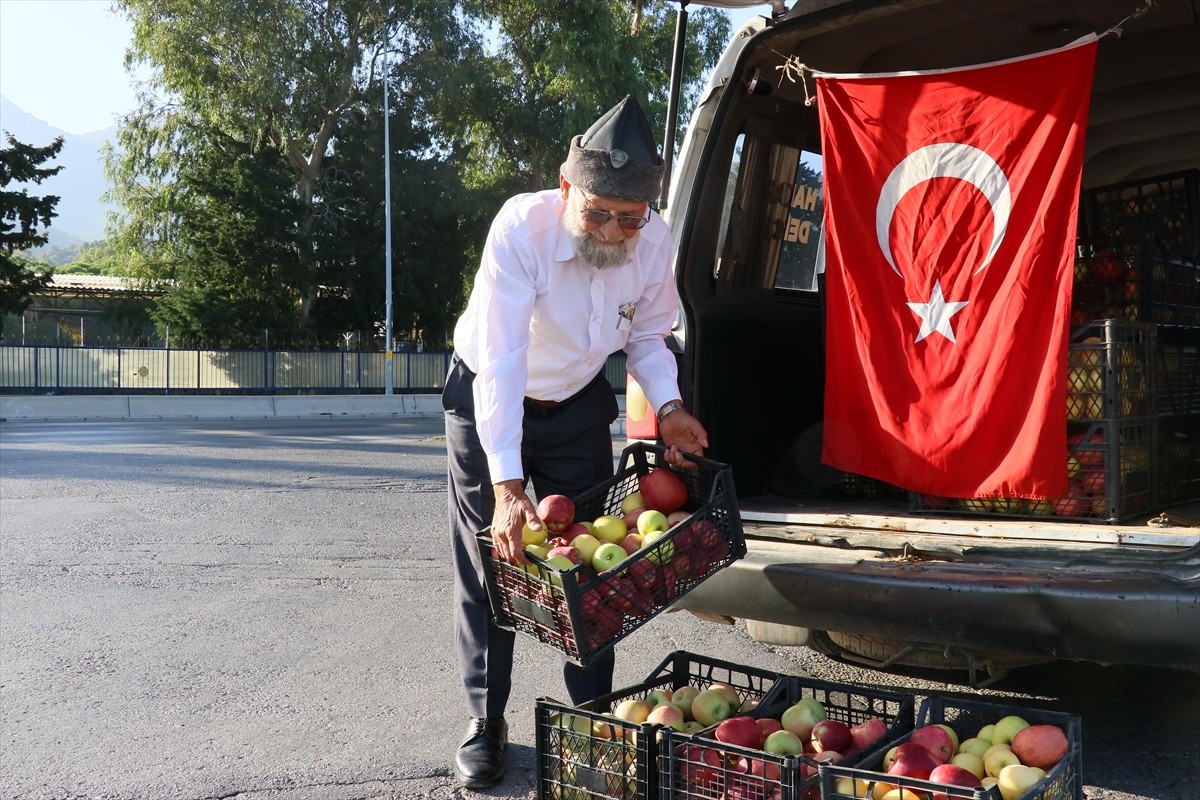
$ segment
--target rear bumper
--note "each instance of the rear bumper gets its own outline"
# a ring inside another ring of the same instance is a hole
[[[1152,569],[1115,571],[1094,561],[1047,566],[1045,558],[1015,568],[1010,557],[1004,565],[937,560],[898,559],[880,552],[777,541],[748,541],[748,554],[683,597],[677,607],[809,628],[918,642],[1086,661],[1187,669],[1200,673],[1200,566],[1195,552],[1179,555]]]

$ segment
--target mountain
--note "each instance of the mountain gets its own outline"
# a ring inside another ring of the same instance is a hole
[[[70,134],[32,116],[0,94],[0,129],[6,130],[23,143],[35,146],[48,146],[58,135],[64,139],[64,145],[58,157],[45,166],[62,165],[63,171],[37,185],[28,186],[30,193],[39,195],[54,194],[61,198],[56,207],[57,215],[52,221],[49,229],[50,245],[63,247],[105,238],[105,215],[112,207],[101,199],[108,187],[101,160],[101,147],[106,140],[115,138],[116,127],[81,135]]]

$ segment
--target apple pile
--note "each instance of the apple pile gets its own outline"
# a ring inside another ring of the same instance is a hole
[[[993,724],[985,725],[975,736],[961,741],[953,728],[944,724],[931,724],[916,728],[907,741],[892,748],[884,755],[882,766],[885,774],[968,788],[997,786],[1004,800],[1016,800],[1029,793],[1068,752],[1069,742],[1062,729],[1054,725],[1032,725],[1018,715],[1006,715]],[[873,800],[946,800],[947,794],[935,792],[929,794],[909,788],[900,788],[882,781],[855,781],[843,777],[838,780],[837,791],[842,794]]]
[[[539,502],[537,512],[544,525],[540,531],[524,526],[521,538],[526,551],[561,573],[580,566],[576,578],[581,585],[599,574],[608,578],[581,593],[582,613],[587,624],[589,644],[596,649],[622,631],[625,619],[646,617],[678,596],[682,588],[679,582],[703,576],[713,564],[729,556],[729,543],[718,527],[704,518],[685,524],[693,514],[682,509],[688,498],[684,482],[668,467],[657,467],[639,478],[638,489],[621,500],[620,514],[604,514],[592,520],[577,520],[574,502],[564,495],[549,495]],[[544,607],[554,607],[554,598],[543,592],[537,599]],[[561,575],[551,575],[550,582],[561,586]],[[527,571],[536,576],[539,568],[531,564]]]
[[[744,701],[731,683],[710,682],[702,685],[688,683],[676,689],[660,688],[622,700],[611,711],[601,714],[602,719],[564,712],[551,718],[551,724],[560,730],[557,740],[564,767],[563,782],[569,784],[577,762],[599,771],[626,776],[630,780],[611,790],[611,794],[626,794],[636,776],[636,746],[642,724],[652,724],[690,733],[707,729],[718,721],[752,709],[757,705],[757,698],[747,697]],[[552,796],[569,800],[577,794],[565,786],[552,789]]]
[[[753,717],[736,711],[696,738],[712,738],[719,743],[778,757],[801,756],[801,778],[815,778],[818,762],[842,763],[856,758],[865,750],[884,739],[888,732],[887,721],[874,716],[854,725],[828,717],[823,703],[813,696],[798,700],[777,716]],[[781,758],[758,758],[694,740],[679,750],[678,776],[684,797],[718,800],[773,800],[779,797],[781,789]],[[820,788],[812,784],[809,794],[815,797]]]

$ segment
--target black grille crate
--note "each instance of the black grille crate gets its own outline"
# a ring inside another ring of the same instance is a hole
[[[713,728],[699,733],[683,733],[669,728],[662,731],[659,764],[659,797],[663,800],[723,800],[727,797],[758,797],[776,800],[801,800],[815,795],[818,778],[817,769],[819,761],[808,755],[778,755],[719,742],[712,738]],[[912,730],[915,719],[915,697],[911,694],[787,675],[749,715],[756,718],[781,715],[787,708],[803,698],[815,698],[824,706],[826,717],[855,725],[874,717],[882,719],[887,727],[886,735],[872,747],[850,758],[854,763],[880,757],[898,738]]]
[[[1113,318],[1175,326],[1200,327],[1200,263],[1192,259],[1170,258],[1164,257],[1151,240],[1111,240],[1086,242],[1078,245],[1074,269],[1071,322],[1074,327],[1095,320]]]
[[[1162,507],[1200,501],[1200,413],[1192,415],[1160,419],[1158,454],[1159,460],[1158,505]]]
[[[673,691],[689,684],[701,689],[718,682],[734,687],[742,701],[762,701],[781,677],[779,673],[677,650],[667,656],[643,683],[621,689],[575,708],[544,697],[536,701],[535,709],[538,800],[658,800],[658,725],[636,724],[614,718],[604,713],[626,699],[642,699],[652,691],[666,689]]]
[[[1073,331],[1067,357],[1067,420],[1083,420],[1118,419],[1153,415],[1155,411],[1155,346],[1157,329],[1155,325],[1114,319],[1107,319],[1086,324]]]
[[[1200,414],[1200,329],[1186,342],[1159,342],[1155,366],[1156,378],[1156,409],[1161,416],[1182,416]]]
[[[1088,235],[1094,238],[1149,238],[1166,257],[1194,260],[1200,243],[1200,171],[1195,169],[1089,189],[1084,194],[1084,205]]]
[[[689,457],[695,469],[673,470],[686,487],[688,496],[684,508],[691,514],[652,545],[637,551],[611,570],[598,574],[585,565],[561,571],[530,555],[528,569],[499,560],[487,529],[476,536],[493,615],[498,626],[521,633],[553,648],[575,664],[587,667],[594,659],[675,602],[717,571],[745,555],[746,550],[730,466],[709,459]],[[614,477],[575,498],[575,520],[591,520],[606,514],[619,515],[622,500],[638,490],[638,478],[657,466],[668,467],[662,446],[639,442],[624,449],[620,466]]]
[[[980,702],[935,695],[923,701],[917,715],[916,728],[934,724],[946,724],[954,730],[960,742],[975,736],[987,725],[994,724],[1004,717],[1016,714],[1031,725],[1044,724],[1055,725],[1062,729],[1068,740],[1068,753],[1020,800],[1083,800],[1081,719],[1078,715],[999,703]],[[937,796],[977,800],[1001,800],[998,789],[970,789],[891,775],[881,772],[882,753],[877,752],[861,765],[867,769],[828,765],[820,766],[820,800],[868,800],[875,785],[881,784],[910,790],[922,797]],[[911,733],[898,738],[897,743],[907,741]]]
[[[1068,493],[1066,497],[1041,501],[1012,498],[948,498],[910,492],[910,509],[924,513],[993,514],[1009,517],[1069,519],[1094,523],[1117,523],[1133,515],[1152,511],[1156,501],[1156,454],[1158,419],[1153,416],[1120,420],[1101,420],[1074,427],[1068,439]]]

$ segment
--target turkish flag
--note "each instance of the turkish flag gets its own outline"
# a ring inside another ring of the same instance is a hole
[[[880,75],[817,75],[825,183],[827,351],[823,461],[838,469],[877,478],[918,492],[954,497],[1061,497],[1067,494],[1066,367],[1077,204],[1097,38],[1091,36],[1066,48],[1023,58],[962,69]]]

